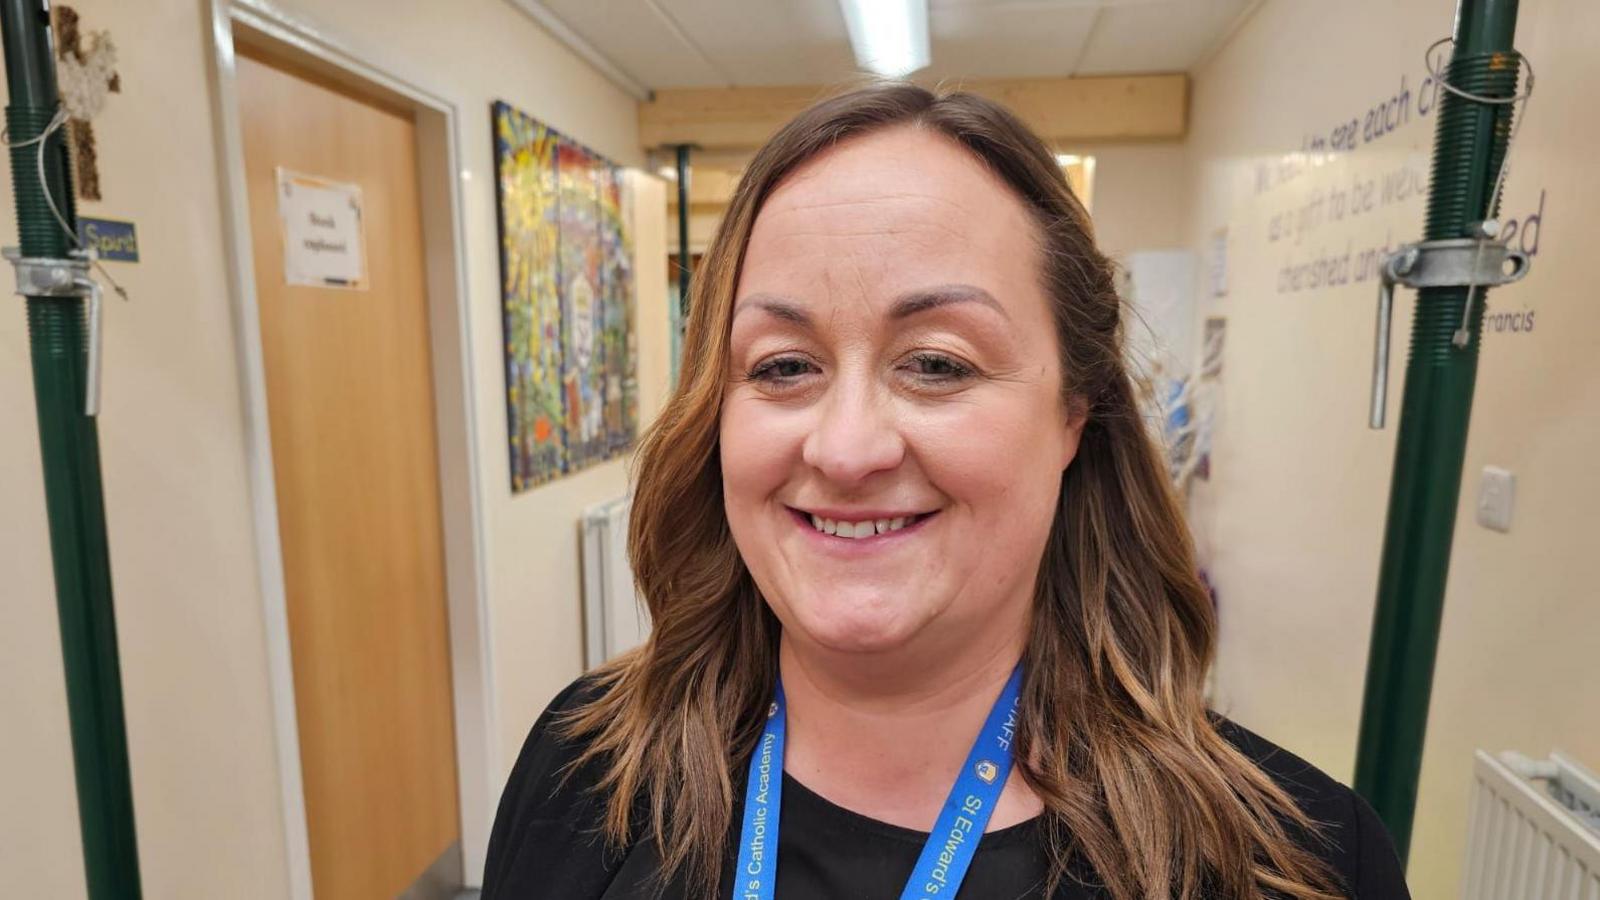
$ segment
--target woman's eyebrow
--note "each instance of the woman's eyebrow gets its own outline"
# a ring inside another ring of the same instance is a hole
[[[1009,321],[1009,313],[987,290],[968,284],[946,284],[912,290],[897,297],[890,306],[887,316],[892,320],[899,320],[924,312],[957,303],[974,302],[991,308]],[[760,309],[775,317],[805,328],[813,327],[811,316],[803,307],[790,298],[770,293],[753,293],[742,298],[735,304],[734,317],[751,308]]]
[[[889,311],[889,319],[898,320],[926,311],[957,303],[975,302],[991,308],[1009,321],[1009,315],[1003,307],[990,293],[979,287],[963,284],[946,284],[927,288],[920,288],[901,295],[892,304]]]
[[[810,315],[799,305],[790,299],[779,295],[763,293],[755,293],[740,299],[737,303],[733,314],[734,318],[747,309],[754,308],[760,309],[780,319],[791,322],[805,328],[809,328],[813,325]]]

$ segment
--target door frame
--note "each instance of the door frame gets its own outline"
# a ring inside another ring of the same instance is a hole
[[[411,110],[415,118],[440,487],[463,871],[472,883],[481,872],[498,793],[499,758],[496,748],[479,443],[476,425],[471,313],[466,275],[460,166],[460,116],[456,103],[405,74],[388,59],[267,0],[209,0],[214,90],[213,100],[225,239],[246,440],[247,460],[274,723],[290,896],[296,900],[312,900],[312,881],[277,504],[235,69],[235,38],[364,93]]]

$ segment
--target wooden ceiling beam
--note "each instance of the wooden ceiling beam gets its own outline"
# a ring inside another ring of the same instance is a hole
[[[1097,77],[977,80],[961,83],[960,88],[1004,103],[1044,138],[1059,144],[1104,141],[1157,141],[1182,139],[1187,131],[1188,79],[1184,74]],[[640,142],[648,149],[687,143],[712,151],[750,151],[762,145],[780,126],[811,103],[839,91],[821,86],[657,89],[652,100],[638,103]]]

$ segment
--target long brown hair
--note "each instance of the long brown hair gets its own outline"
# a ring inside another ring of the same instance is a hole
[[[629,546],[636,579],[655,623],[646,645],[597,671],[595,696],[563,721],[568,734],[589,741],[582,761],[599,763],[606,811],[604,830],[611,841],[656,840],[667,876],[682,874],[703,896],[715,896],[733,815],[736,767],[753,751],[763,712],[776,686],[778,626],[741,559],[724,516],[718,437],[734,293],[752,226],[765,200],[792,170],[843,140],[889,126],[932,129],[965,147],[1011,187],[1031,211],[1042,236],[1042,279],[1053,304],[1068,402],[1089,412],[1077,456],[1063,474],[1059,501],[1038,577],[1016,745],[1017,770],[1045,806],[1040,826],[1052,858],[1052,889],[1080,858],[1116,900],[1155,897],[1261,898],[1269,891],[1305,900],[1338,896],[1330,872],[1295,839],[1317,832],[1293,800],[1215,730],[1201,687],[1214,650],[1216,625],[1209,597],[1199,580],[1188,533],[1123,363],[1123,314],[1110,263],[1095,245],[1089,220],[1047,147],[1003,107],[968,93],[937,94],[904,82],[864,87],[814,105],[785,126],[752,160],[695,277],[679,386],[638,448]]]

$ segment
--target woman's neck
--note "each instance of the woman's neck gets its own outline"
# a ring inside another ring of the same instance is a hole
[[[787,706],[786,771],[812,791],[845,808],[894,825],[929,831],[983,724],[1025,648],[1026,628],[1018,627],[956,642],[950,647],[908,647],[885,654],[843,653],[809,644],[786,633],[780,641],[780,668]],[[1037,815],[1041,805],[1014,773],[989,824],[990,831]]]

